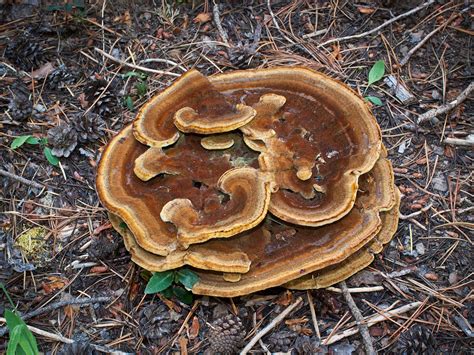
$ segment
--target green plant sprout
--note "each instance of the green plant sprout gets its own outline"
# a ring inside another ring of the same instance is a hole
[[[39,352],[36,339],[28,328],[26,324],[16,312],[15,310],[11,310],[6,309],[4,312],[4,317],[6,321],[10,334],[8,342],[6,355],[37,355]],[[3,283],[0,283],[0,287],[6,296],[12,308],[13,309],[15,308],[14,304]]]
[[[43,153],[46,158],[51,165],[55,166],[59,166],[59,159],[53,155],[51,148],[47,147],[48,139],[46,138],[38,138],[31,135],[24,135],[15,138],[12,142],[10,147],[14,150],[26,144],[35,145],[40,145],[43,149]]]
[[[385,65],[384,60],[378,60],[372,67],[369,72],[368,77],[368,83],[366,88],[364,92],[365,93],[370,86],[374,83],[380,80],[381,80],[385,73]],[[383,104],[380,98],[379,98],[375,96],[364,96],[365,100],[369,101],[376,105],[380,106]]]
[[[170,270],[162,272],[155,272],[149,279],[145,290],[145,294],[150,294],[161,293],[164,297],[169,298],[174,295],[181,301],[186,304],[191,304],[193,299],[192,294],[190,291],[194,285],[199,281],[199,277],[189,269],[183,268],[176,270]]]

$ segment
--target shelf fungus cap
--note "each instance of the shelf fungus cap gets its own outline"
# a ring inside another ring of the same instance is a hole
[[[187,133],[210,134],[220,133],[232,131],[246,124],[252,120],[256,113],[252,107],[241,104],[238,104],[234,107],[227,111],[220,109],[218,113],[214,114],[198,111],[191,107],[185,107],[178,110],[174,116],[174,125],[181,131]]]
[[[209,150],[222,150],[227,149],[233,146],[235,142],[234,137],[230,134],[219,134],[215,135],[212,135],[204,137],[201,140],[201,146]]]
[[[287,288],[301,290],[325,288],[336,284],[350,277],[371,264],[374,259],[374,254],[378,254],[383,250],[383,246],[388,243],[396,232],[398,227],[400,199],[400,192],[396,189],[395,205],[388,211],[381,213],[382,226],[375,239],[370,242],[361,249],[340,263],[334,265],[304,276],[283,285]]]
[[[178,231],[178,242],[185,247],[197,243],[201,243],[213,238],[227,238],[252,228],[259,224],[266,216],[270,199],[272,184],[267,177],[256,169],[248,167],[230,169],[221,176],[218,182],[218,186],[223,193],[229,195],[229,201],[222,205],[220,213],[211,215],[199,210],[194,207],[189,199],[176,199],[164,204],[159,217],[164,221],[173,223]]]

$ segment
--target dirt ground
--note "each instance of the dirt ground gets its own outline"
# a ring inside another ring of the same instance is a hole
[[[1,1],[0,11],[0,279],[28,325],[44,330],[47,335],[36,335],[40,350],[46,353],[83,354],[116,351],[145,354],[210,352],[210,344],[218,339],[232,354],[301,296],[299,305],[256,344],[251,352],[346,354],[365,352],[360,333],[338,338],[356,324],[338,285],[331,289],[299,293],[277,288],[230,300],[195,296],[191,306],[162,296],[144,296],[146,274],[131,261],[119,235],[112,229],[94,188],[96,166],[106,142],[132,120],[142,104],[188,69],[195,68],[207,75],[238,69],[284,66],[307,66],[346,83],[359,93],[379,98],[382,104],[371,107],[382,129],[384,142],[395,170],[396,182],[402,193],[400,226],[393,240],[368,268],[346,281],[349,288],[363,288],[361,293],[351,294],[365,319],[378,315],[383,309],[407,306],[408,310],[368,328],[375,348],[381,353],[421,353],[468,354],[474,349],[473,248],[473,104],[472,97],[435,116],[419,121],[424,113],[452,102],[473,82],[473,6],[467,1],[229,1],[215,7],[212,1],[122,1],[82,2]],[[405,96],[382,80],[367,88],[368,71],[377,60],[384,60],[387,74],[406,89]],[[212,332],[221,317],[240,321],[235,336],[221,337]],[[0,353],[5,353],[8,335],[0,320]],[[0,314],[9,307],[6,295],[0,292]],[[11,143],[19,136],[30,136],[16,150]],[[80,121],[85,111],[92,113],[87,121]],[[50,151],[61,156],[59,165]]]

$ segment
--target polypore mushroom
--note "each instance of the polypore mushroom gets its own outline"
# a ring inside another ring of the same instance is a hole
[[[220,272],[195,270],[201,279],[193,288],[193,293],[227,297],[232,297],[246,294],[282,284],[307,274],[341,262],[368,244],[381,231],[382,223],[379,214],[392,208],[396,200],[391,167],[383,158],[375,166],[373,170],[361,177],[360,183],[363,190],[359,192],[355,207],[346,216],[331,224],[314,228],[282,225],[268,218],[264,224],[252,230],[240,234],[230,239],[214,239],[199,245],[208,250],[211,255],[213,250],[231,254],[239,252],[248,256],[251,263],[249,271],[241,274],[240,280],[232,282],[226,281]],[[129,248],[137,264],[148,269],[156,256],[144,250],[137,244],[133,235],[129,233]],[[197,247],[193,244],[190,248]]]
[[[301,290],[325,288],[333,285],[348,278],[371,264],[374,259],[374,254],[380,253],[383,249],[383,246],[391,240],[397,229],[399,217],[400,193],[396,188],[396,199],[395,204],[391,210],[381,213],[382,224],[382,228],[374,239],[361,249],[340,263],[328,267],[315,272],[296,279],[283,285],[288,288]]]
[[[246,167],[230,169],[222,175],[218,182],[218,188],[229,196],[229,201],[222,206],[219,214],[210,214],[197,210],[189,199],[174,199],[164,205],[160,214],[161,219],[166,222],[171,222],[178,228],[178,241],[185,247],[191,244],[204,242],[212,238],[223,238],[230,237],[256,226],[265,218],[270,200],[272,185],[265,175],[252,168]]]
[[[227,149],[233,146],[235,141],[234,140],[233,136],[229,134],[221,134],[217,135],[212,135],[204,137],[201,140],[201,144],[205,149],[212,150],[222,150]]]

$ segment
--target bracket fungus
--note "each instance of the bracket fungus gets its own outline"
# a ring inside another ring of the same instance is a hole
[[[207,78],[195,70],[189,71],[168,88],[151,99],[140,111],[132,125],[125,128],[109,143],[100,160],[96,183],[100,199],[109,212],[112,225],[121,234],[134,262],[151,271],[164,271],[188,265],[201,277],[191,290],[197,294],[233,297],[277,286],[301,289],[325,287],[348,277],[371,262],[374,254],[380,252],[397,230],[399,194],[394,184],[393,171],[382,144],[380,128],[364,101],[345,85],[316,72],[302,68],[275,68],[231,72]]]

